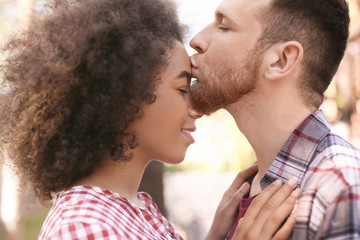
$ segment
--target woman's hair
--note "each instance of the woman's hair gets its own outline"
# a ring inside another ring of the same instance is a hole
[[[1,137],[3,150],[7,152],[22,183],[29,183],[40,200],[51,200],[54,194],[71,186],[76,181],[90,174],[107,158],[117,161],[128,161],[132,157],[125,152],[137,146],[134,134],[127,131],[128,126],[141,115],[141,109],[144,104],[150,104],[155,101],[154,91],[161,72],[168,62],[167,51],[173,47],[176,41],[182,41],[182,27],[179,23],[175,4],[167,0],[55,0],[30,20],[28,28],[13,36],[1,50],[4,58],[0,65],[3,92],[0,99]]]

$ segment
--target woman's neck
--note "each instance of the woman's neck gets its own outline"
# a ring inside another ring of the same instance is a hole
[[[97,169],[90,175],[77,181],[74,185],[83,185],[96,186],[118,193],[140,207],[144,205],[138,200],[137,195],[138,190],[144,171],[146,164],[133,158],[127,162],[116,162],[110,159],[108,160],[104,160],[102,166]]]

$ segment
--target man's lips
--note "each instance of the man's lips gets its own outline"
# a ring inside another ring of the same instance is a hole
[[[198,78],[196,76],[196,72],[198,72],[198,68],[194,65],[192,63],[191,67],[191,71],[193,79],[194,78]]]
[[[194,59],[194,57],[192,57],[190,58],[191,62],[190,60],[191,64],[191,68],[194,69],[198,69],[198,68]]]
[[[195,75],[197,75],[195,73],[199,70],[197,68],[191,67],[192,78],[193,77],[197,78],[196,77]]]
[[[198,71],[199,73],[198,67],[194,58],[194,56],[193,56],[190,58],[191,62],[191,68],[192,78],[193,78],[197,79],[199,74]]]

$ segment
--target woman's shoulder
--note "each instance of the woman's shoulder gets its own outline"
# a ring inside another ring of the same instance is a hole
[[[116,227],[103,222],[89,223],[84,222],[80,221],[69,221],[71,222],[64,223],[54,226],[54,228],[46,229],[48,228],[41,229],[38,240],[52,239],[50,240],[61,239],[123,239],[126,235],[125,231],[120,231]]]
[[[110,235],[114,234],[118,236],[121,224],[127,221],[128,217],[133,210],[126,199],[119,195],[108,190],[97,187],[89,186],[74,186],[58,194],[58,196],[53,206],[50,210],[43,224],[39,237],[39,239],[47,239],[47,236],[51,236],[51,239],[56,238],[55,236],[60,236],[60,239],[64,238],[68,235],[71,236],[83,233],[96,235],[105,233]]]
[[[117,193],[109,190],[94,186],[74,186],[60,193],[59,194],[53,207],[61,208],[63,213],[70,210],[71,214],[75,212],[99,212],[103,213],[111,210],[117,212],[119,208],[122,209],[126,208],[130,208],[132,204],[124,197]]]
[[[156,214],[160,213],[160,211],[158,207],[152,198],[148,193],[144,192],[138,192],[138,194],[137,195],[139,200],[145,205],[147,209],[153,213],[157,213]]]

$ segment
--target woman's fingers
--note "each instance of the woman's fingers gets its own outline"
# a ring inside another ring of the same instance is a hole
[[[220,209],[226,206],[231,200],[232,204],[236,199],[238,200],[237,205],[238,207],[240,202],[241,197],[244,193],[237,199],[237,197],[243,191],[245,186],[247,188],[248,183],[247,185],[243,185],[245,181],[256,173],[258,168],[257,164],[253,164],[253,165],[237,174],[237,175],[229,187],[224,193],[221,201],[219,205],[218,210],[220,207]]]
[[[250,184],[244,181],[248,176],[257,171],[257,166],[253,166],[238,174],[233,182],[231,187],[224,193],[223,197],[220,202],[216,211],[214,219],[208,234],[206,238],[207,240],[211,235],[213,238],[223,239],[225,238],[230,229],[233,225],[237,215],[239,207],[240,202],[243,195],[250,191]],[[236,186],[240,183],[239,187]]]
[[[280,220],[283,220],[279,223],[279,227],[280,225],[285,219],[291,211],[292,207],[293,209],[294,203],[292,206],[287,215],[281,214],[283,215],[273,215],[275,214],[282,213],[281,210],[276,211],[280,205],[286,204],[286,202],[290,195],[290,200],[294,200],[291,196],[291,195],[293,191],[297,186],[298,182],[296,178],[292,178],[284,184],[283,185],[280,190],[275,193],[271,198],[267,200],[263,207],[261,215],[257,217],[257,223],[261,226],[265,226],[266,223],[271,215],[275,222],[279,220],[274,217],[276,217],[280,218]],[[259,197],[261,194],[260,192]]]
[[[220,206],[215,214],[217,229],[220,225],[222,229],[226,229],[225,234],[224,232],[225,237],[226,235],[229,231],[233,225],[237,215],[239,207],[239,204],[243,195],[247,193],[250,189],[250,185],[248,183],[244,183],[236,192],[224,205]]]
[[[227,205],[228,205],[228,209],[234,209],[238,210],[239,208],[239,204],[243,196],[244,195],[249,192],[250,188],[250,184],[246,182],[241,185],[241,186],[233,195],[229,201]],[[238,211],[233,212],[236,214],[237,212]]]
[[[295,207],[292,213],[285,223],[276,233],[272,239],[275,240],[284,240],[289,239],[289,238],[293,231],[294,226],[295,226],[297,214],[297,205],[295,205]]]
[[[234,193],[238,190],[243,183],[252,176],[256,174],[258,170],[258,165],[255,163],[248,168],[244,170],[237,174],[237,175],[228,189],[229,192]]]
[[[264,228],[260,231],[262,232],[267,236],[273,236],[274,234],[284,222],[284,221],[294,209],[295,204],[297,199],[300,194],[300,189],[295,189],[279,207],[272,213],[264,224]],[[290,235],[293,227],[292,224],[292,220],[296,220],[294,219],[294,211],[292,214],[292,218],[288,218],[287,223],[285,227],[278,236],[283,235],[285,235],[289,232],[286,230],[291,230],[289,233]]]
[[[243,218],[239,222],[233,239],[271,239],[275,232],[277,239],[284,239],[291,234],[295,221],[294,216],[287,221],[279,231],[279,227],[285,220],[293,208],[300,191],[295,189],[297,185],[297,179],[290,179],[286,184],[282,185],[282,181],[278,179],[262,191],[252,202]]]
[[[264,189],[252,202],[247,210],[247,211],[243,218],[250,220],[256,219],[260,211],[266,210],[262,208],[266,203],[277,191],[281,187],[282,183],[280,179],[277,179],[277,180]]]
[[[268,200],[279,190],[282,184],[281,180],[278,179],[266,188],[253,200],[243,218],[241,218],[239,222],[236,230],[233,239],[237,240],[244,239],[256,239],[260,236],[260,232],[263,226],[258,224],[258,217],[260,212],[262,213],[264,209],[263,207]],[[261,213],[260,216],[261,218]]]

